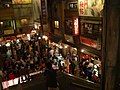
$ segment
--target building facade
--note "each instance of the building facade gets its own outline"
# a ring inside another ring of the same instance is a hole
[[[50,29],[50,34],[49,35],[51,36],[49,36],[51,40],[51,41],[58,42],[62,39],[63,35],[64,27],[64,1],[62,0],[47,0],[48,6],[47,4],[48,8],[48,18]]]
[[[0,5],[1,6],[0,9],[0,27],[1,37],[5,36],[14,35],[26,33],[30,32],[30,30],[32,29],[33,17],[32,19],[33,15],[32,12],[33,8],[32,5],[32,1],[30,0],[20,0],[22,1],[16,0],[1,0]]]

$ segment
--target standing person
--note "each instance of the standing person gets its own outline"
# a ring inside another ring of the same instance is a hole
[[[74,71],[75,73],[75,68],[76,66],[74,62],[72,61],[70,61],[69,70],[70,74],[74,75],[75,74]]]
[[[46,83],[48,90],[60,90],[58,89],[57,80],[57,75],[56,71],[52,68],[52,64],[49,62],[47,63],[46,64],[46,68],[44,74],[46,77]]]

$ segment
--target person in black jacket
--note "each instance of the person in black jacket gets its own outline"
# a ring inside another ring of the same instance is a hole
[[[46,83],[48,90],[60,90],[58,89],[57,80],[57,75],[56,71],[52,68],[52,64],[49,62],[47,63],[46,64],[46,68],[44,74],[46,78]]]

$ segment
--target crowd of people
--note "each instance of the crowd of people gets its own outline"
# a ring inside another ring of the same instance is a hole
[[[43,41],[39,42],[35,41],[27,41],[19,40],[19,42],[13,41],[15,42],[9,42],[10,44],[10,46],[3,45],[0,47],[1,53],[3,57],[3,81],[6,80],[15,79],[13,78],[19,77],[23,75],[27,78],[29,78],[29,73],[37,71],[42,69],[43,64],[46,59],[44,55],[45,55],[45,50],[44,52],[45,47],[40,43]],[[42,50],[38,50],[38,49],[38,44],[40,45],[41,44],[41,47],[39,49],[40,49]]]
[[[80,77],[82,77],[91,81],[98,82],[100,82],[100,73],[101,75],[100,68],[100,64],[96,64],[94,60],[83,59],[79,60],[78,59],[77,55],[71,54],[72,53],[67,53],[65,57],[65,54],[64,56],[61,49],[55,46],[49,46],[47,42],[43,39],[39,40],[25,41],[21,39],[17,40],[12,42],[10,42],[10,46],[7,46],[3,45],[0,47],[0,51],[3,57],[3,65],[2,69],[3,73],[3,81],[4,81],[16,78],[21,76],[22,81],[24,82],[24,78],[23,80],[22,76],[25,76],[26,80],[30,81],[31,77],[29,75],[30,73],[42,70],[44,70],[45,66],[45,63],[50,62],[51,62],[53,69],[54,69],[67,73],[74,75],[76,75]]]
[[[80,72],[80,76],[88,80],[98,83],[100,82],[101,74],[101,62],[95,62],[95,58],[94,60],[92,59],[81,59],[81,62],[79,64]]]

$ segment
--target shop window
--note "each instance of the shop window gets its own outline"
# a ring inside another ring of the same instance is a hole
[[[59,28],[59,21],[54,21],[55,28]]]
[[[2,21],[1,24],[3,29],[13,29],[14,25],[13,21],[11,20],[4,20],[6,21]]]
[[[6,28],[7,27],[11,27],[11,21],[4,21],[4,27]]]
[[[87,23],[85,22],[81,24],[81,35],[89,38],[97,40],[97,39],[99,36],[100,34],[101,36],[101,30],[100,26],[102,25],[98,24],[92,23]]]
[[[80,24],[81,36],[83,36],[87,38],[94,39],[92,40],[97,40],[101,38],[102,32],[102,20],[101,22],[102,18],[98,18],[94,17],[96,18],[92,17],[84,17],[86,18],[81,17],[80,20]]]

